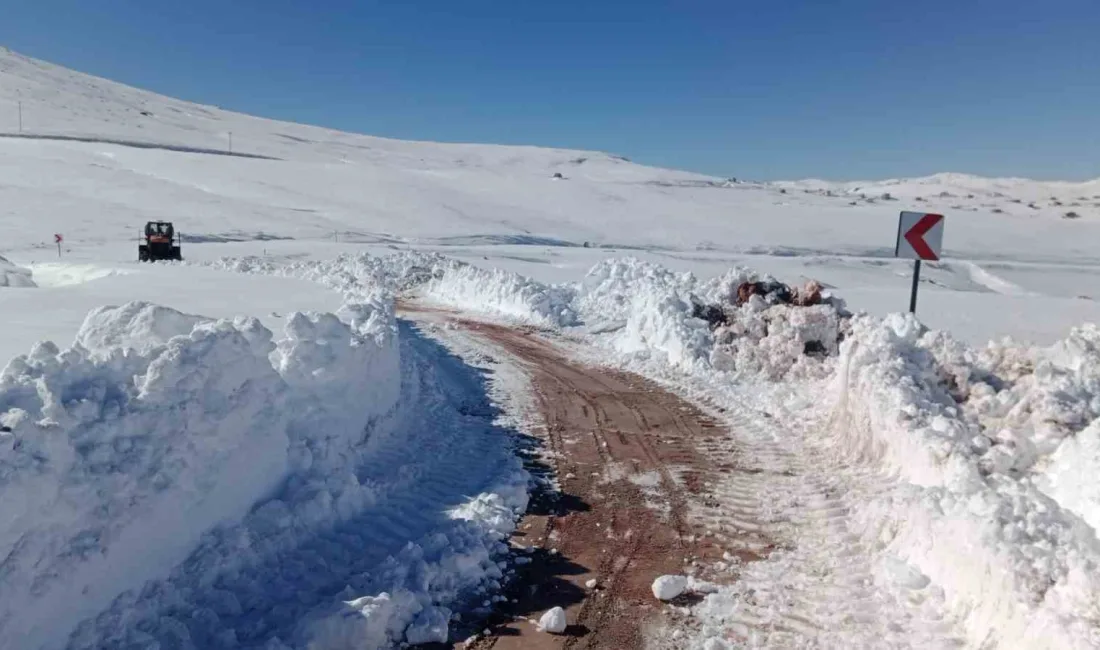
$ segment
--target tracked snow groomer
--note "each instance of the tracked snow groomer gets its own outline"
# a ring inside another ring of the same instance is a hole
[[[153,262],[160,260],[182,260],[180,243],[182,238],[177,235],[171,222],[157,221],[151,221],[145,225],[142,242],[139,243],[138,252],[139,261],[144,262],[148,261]]]

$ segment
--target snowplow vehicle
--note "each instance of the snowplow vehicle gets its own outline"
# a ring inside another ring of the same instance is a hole
[[[143,243],[139,243],[138,252],[139,261],[146,262],[153,262],[161,260],[182,260],[180,243],[181,239],[176,233],[172,222],[150,221],[145,226],[143,236]]]

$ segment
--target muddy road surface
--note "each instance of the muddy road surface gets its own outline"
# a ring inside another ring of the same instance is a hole
[[[518,567],[518,579],[509,584],[504,601],[485,627],[491,633],[454,647],[499,650],[557,648],[625,649],[642,648],[647,626],[662,624],[664,607],[651,593],[652,580],[663,574],[680,574],[731,553],[728,536],[713,537],[693,524],[692,511],[714,502],[708,491],[715,473],[731,470],[704,451],[722,440],[722,431],[714,420],[675,395],[638,376],[605,368],[582,366],[570,360],[545,339],[528,331],[453,318],[453,323],[498,346],[517,359],[529,374],[545,425],[543,445],[548,448],[561,493],[536,494],[512,541],[517,546],[530,547],[529,562]],[[565,608],[569,626],[561,636],[539,632],[533,622],[555,605]],[[732,551],[746,561],[756,559],[750,551]]]

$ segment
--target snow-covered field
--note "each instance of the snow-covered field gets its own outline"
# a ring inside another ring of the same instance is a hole
[[[340,250],[430,249],[548,281],[575,280],[602,258],[629,253],[677,269],[712,275],[739,263],[792,280],[807,275],[839,288],[859,307],[881,314],[907,307],[908,266],[891,259],[900,209],[931,209],[947,214],[946,263],[926,270],[921,313],[928,324],[949,329],[975,343],[1013,332],[1050,342],[1065,334],[1069,326],[1099,315],[1100,283],[1094,242],[1100,237],[1100,182],[1050,183],[946,174],[922,179],[836,184],[814,181],[769,184],[644,167],[610,154],[550,149],[396,141],[250,117],[140,91],[0,51],[0,134],[0,191],[4,255],[20,263],[56,261],[53,234],[64,234],[67,260],[116,264],[134,261],[138,230],[147,219],[172,219],[185,237],[185,255],[191,260],[245,254],[334,256]],[[234,151],[273,159],[227,156],[231,131]],[[22,102],[23,134],[18,133],[17,102]],[[60,135],[93,141],[41,139]]]
[[[0,486],[0,647],[382,647],[443,639],[454,614],[478,609],[509,570],[502,541],[525,506],[528,479],[512,452],[513,434],[525,426],[508,375],[485,375],[447,339],[394,316],[396,293],[493,318],[535,324],[566,338],[577,356],[628,367],[726,411],[741,444],[783,471],[787,462],[810,478],[776,497],[793,524],[774,531],[788,546],[758,564],[729,567],[738,579],[695,606],[696,623],[676,643],[704,648],[799,645],[799,633],[833,647],[961,645],[976,648],[1100,647],[1100,488],[1100,334],[1092,324],[1100,319],[1100,182],[1056,183],[960,175],[857,183],[734,181],[647,167],[610,154],[522,147],[402,142],[250,117],[135,90],[0,50],[0,304],[5,322],[0,347]],[[722,330],[691,316],[690,298],[725,304],[739,282],[762,273],[796,284],[816,278],[858,316],[844,320],[831,308],[741,307]],[[901,208],[946,213],[945,260],[924,270],[918,320],[894,314],[907,306],[910,266],[891,257]],[[149,219],[171,219],[184,234],[184,264],[138,265],[137,230]],[[830,584],[827,577],[855,567],[859,584]],[[774,624],[810,616],[827,630]],[[881,629],[861,622],[861,608],[881,614]],[[821,359],[803,354],[810,339],[825,347]],[[53,234],[65,236],[60,259]]]

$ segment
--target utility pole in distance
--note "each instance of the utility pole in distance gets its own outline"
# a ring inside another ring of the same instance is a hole
[[[18,127],[19,134],[23,132],[22,108],[22,103],[20,99],[17,104],[18,104],[18,122],[19,128]]]

